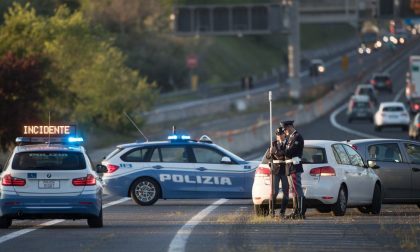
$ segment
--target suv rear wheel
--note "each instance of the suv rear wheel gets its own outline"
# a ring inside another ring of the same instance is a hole
[[[88,217],[87,222],[90,228],[98,228],[103,227],[103,211],[102,208],[98,217],[89,218]]]

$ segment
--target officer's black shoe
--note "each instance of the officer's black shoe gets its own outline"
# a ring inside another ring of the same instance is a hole
[[[287,215],[286,217],[285,212],[280,212],[279,218],[281,219],[279,220],[283,220],[287,219]]]
[[[288,219],[295,219],[298,213],[296,212],[298,211],[295,211],[285,217]]]

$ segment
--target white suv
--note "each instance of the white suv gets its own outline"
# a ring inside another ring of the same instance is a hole
[[[401,127],[404,131],[408,131],[409,126],[410,122],[410,118],[408,113],[403,103],[401,102],[384,102],[380,104],[378,111],[374,114],[374,123],[376,131],[381,131],[385,127]]]

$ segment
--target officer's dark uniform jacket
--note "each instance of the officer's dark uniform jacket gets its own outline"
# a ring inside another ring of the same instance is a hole
[[[296,131],[295,131],[289,136],[285,151],[286,160],[289,160],[295,157],[299,157],[301,159],[302,157],[304,144],[304,140],[302,136]],[[298,172],[302,173],[303,171],[302,163],[300,162],[299,164],[287,163],[286,164],[286,170],[289,170],[291,174],[292,173]]]
[[[272,143],[273,149],[271,153],[269,148],[267,152],[266,153],[266,158],[269,159],[273,158],[273,160],[277,160],[284,161],[285,159],[285,155],[286,143],[284,142],[273,141]],[[286,163],[283,162],[279,163],[273,163],[273,174],[276,175],[287,175],[285,172],[285,164]]]

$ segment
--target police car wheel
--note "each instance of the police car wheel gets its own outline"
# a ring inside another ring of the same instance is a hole
[[[269,214],[269,206],[266,204],[263,204],[259,205],[254,205],[254,209],[257,216],[268,216]]]
[[[88,217],[87,222],[90,228],[98,228],[103,227],[103,213],[102,208],[99,215],[99,216],[93,218],[89,218]]]
[[[332,212],[334,216],[344,216],[346,211],[347,205],[347,194],[345,188],[342,186],[341,186],[339,191],[337,201],[332,207]]]
[[[3,217],[0,217],[0,228],[8,228],[10,227],[12,223],[12,219]]]
[[[134,182],[131,188],[131,196],[134,201],[138,204],[144,206],[152,205],[158,200],[160,193],[160,188],[156,181],[152,179],[146,178],[140,178]]]

